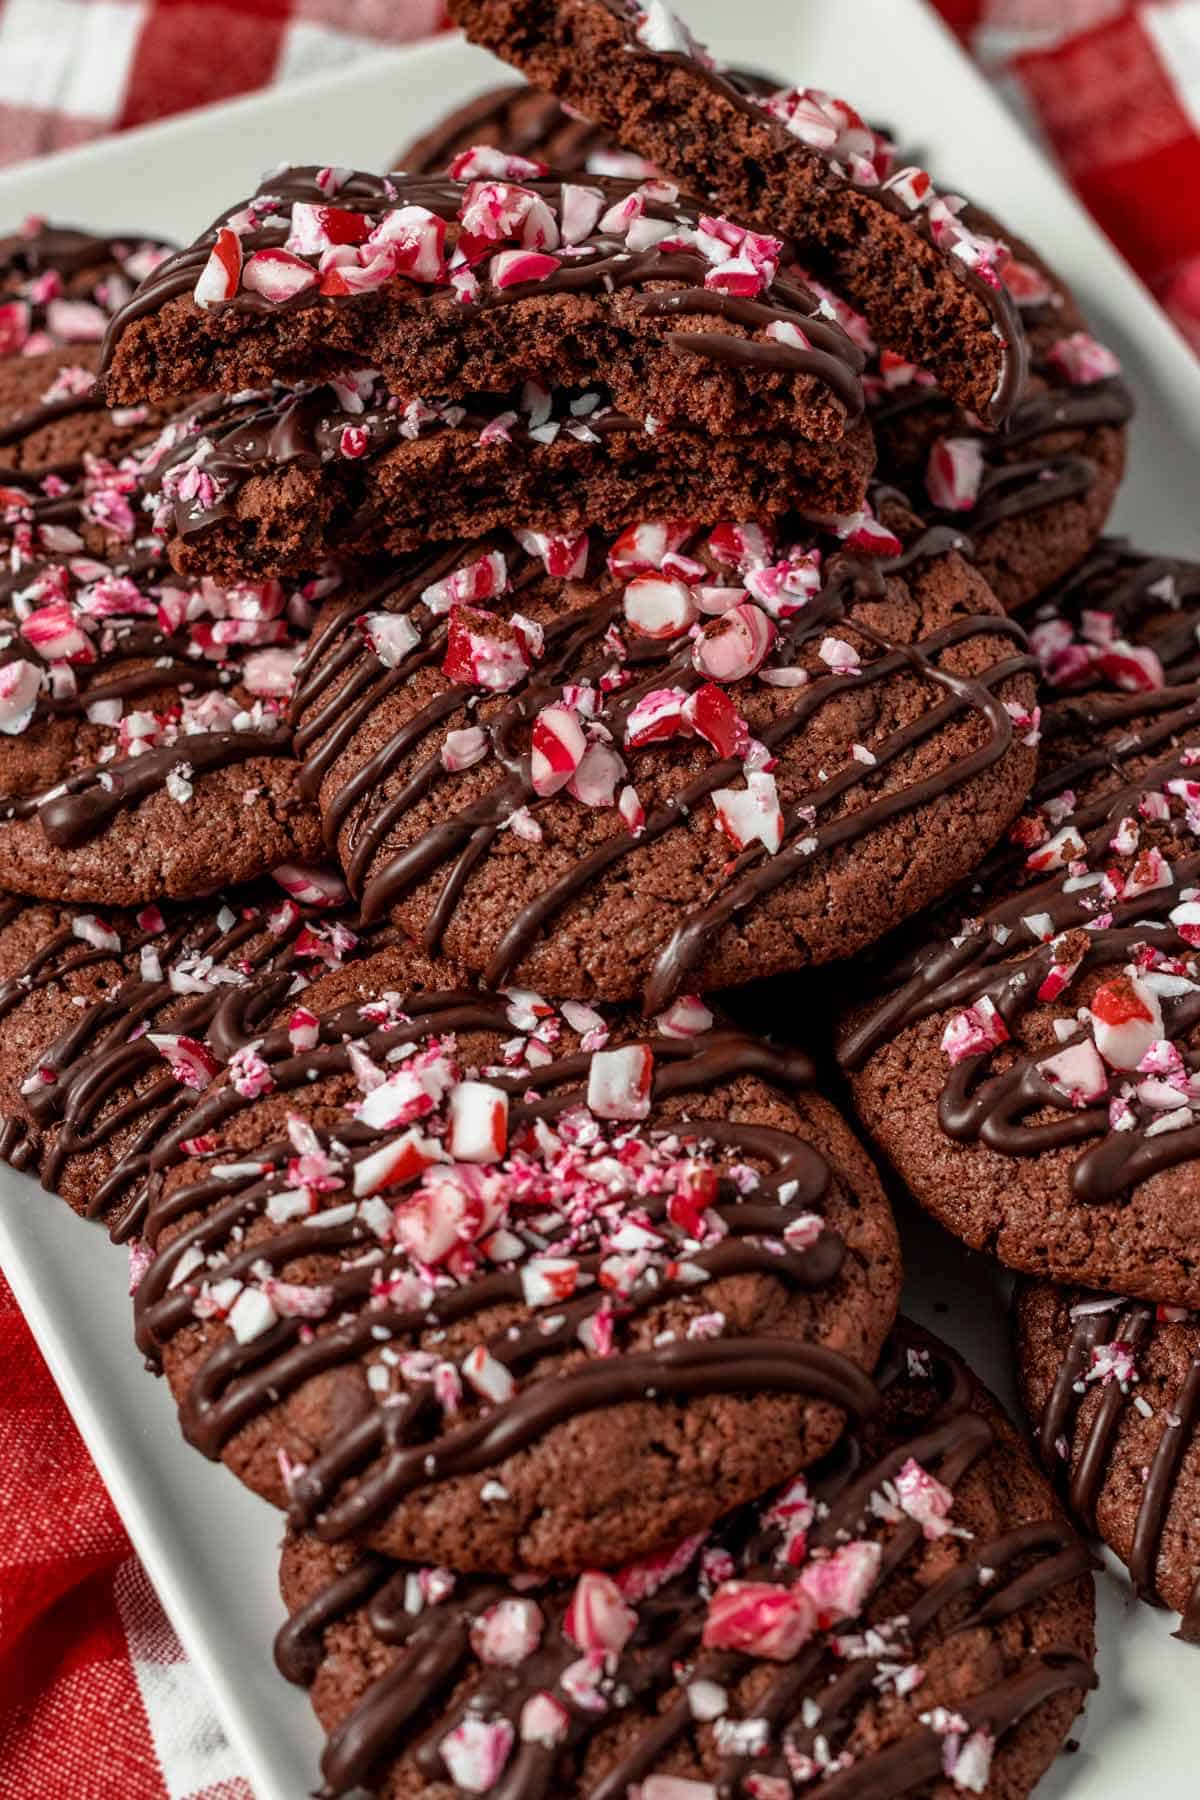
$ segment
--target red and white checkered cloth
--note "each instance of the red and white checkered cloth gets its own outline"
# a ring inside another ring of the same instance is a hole
[[[254,1800],[203,1692],[167,1622],[1,1276],[0,1279],[0,1800]],[[936,0],[943,14],[1000,80],[1056,153],[1088,206],[1200,348],[1200,0]],[[0,163],[12,162],[370,54],[376,46],[424,36],[442,22],[442,0],[0,0]]]
[[[208,1694],[184,1656],[8,1288],[0,1275],[0,1673],[0,1800],[225,1800],[255,1800],[217,1721]]]

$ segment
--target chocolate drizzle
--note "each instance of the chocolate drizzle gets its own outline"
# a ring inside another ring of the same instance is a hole
[[[246,1344],[224,1333],[189,1378],[180,1409],[188,1439],[214,1458],[241,1429],[319,1373],[360,1365],[384,1335],[399,1345],[523,1299],[519,1262],[532,1251],[552,1255],[566,1218],[529,1240],[516,1216],[509,1222],[521,1241],[517,1262],[479,1270],[415,1303],[388,1297],[411,1266],[403,1250],[381,1244],[369,1220],[353,1207],[326,1223],[320,1211],[262,1233],[272,1196],[289,1186],[290,1144],[273,1141],[236,1161],[216,1150],[193,1182],[160,1191],[152,1202],[145,1235],[159,1250],[136,1295],[138,1342],[152,1356],[193,1323],[199,1264],[220,1251],[218,1279],[247,1281],[265,1263],[274,1273],[308,1256],[336,1255],[326,1322],[314,1330],[300,1317],[284,1317]],[[405,1497],[422,1486],[493,1468],[570,1416],[636,1399],[767,1392],[820,1398],[855,1415],[871,1410],[874,1388],[846,1357],[791,1337],[723,1336],[573,1362],[542,1377],[539,1364],[578,1350],[580,1328],[610,1305],[596,1277],[602,1257],[585,1246],[573,1252],[582,1273],[578,1290],[546,1316],[531,1307],[527,1323],[485,1337],[486,1347],[519,1381],[515,1394],[458,1423],[444,1423],[429,1384],[418,1382],[333,1432],[289,1486],[290,1517],[332,1542],[378,1528]],[[718,1165],[751,1159],[764,1171],[748,1196],[721,1175],[715,1203],[722,1233],[687,1255],[711,1279],[750,1272],[801,1290],[823,1288],[839,1275],[846,1251],[839,1233],[826,1226],[803,1248],[791,1248],[782,1235],[790,1219],[819,1210],[831,1173],[819,1150],[787,1130],[705,1115],[702,1106],[687,1111],[686,1124],[655,1111],[639,1130],[655,1139],[671,1132],[711,1151]],[[405,1000],[400,1022],[381,1027],[351,1004],[321,1019],[317,1047],[296,1055],[285,1030],[268,1032],[258,1050],[270,1068],[275,1096],[310,1090],[315,1081],[352,1074],[360,1049],[382,1068],[404,1060],[406,1047],[474,1032],[503,1035],[512,1029],[504,996],[434,993]],[[753,1074],[787,1085],[812,1074],[807,1059],[727,1029],[686,1040],[654,1038],[653,1107]],[[538,1121],[553,1123],[581,1105],[592,1055],[578,1051],[511,1073],[491,1068],[487,1078],[509,1094],[509,1142]],[[154,1160],[168,1168],[185,1142],[216,1140],[248,1102],[226,1083],[215,1086],[160,1144]],[[347,1113],[316,1135],[345,1175],[390,1138]],[[620,1295],[617,1330],[689,1286],[688,1271],[650,1270]],[[639,1201],[650,1221],[666,1227],[666,1193]],[[326,1204],[339,1208],[348,1190],[343,1186]]]
[[[0,820],[37,819],[48,844],[68,852],[96,837],[118,814],[135,807],[164,786],[176,770],[190,779],[243,762],[291,757],[291,735],[276,715],[274,700],[258,706],[245,689],[225,717],[231,728],[197,729],[198,720],[178,726],[182,700],[238,694],[244,651],[236,631],[202,645],[189,620],[214,611],[216,592],[187,604],[188,590],[166,565],[160,540],[152,536],[135,538],[136,511],[149,488],[146,473],[134,480],[124,469],[110,476],[102,471],[53,496],[22,486],[30,497],[10,512],[6,532],[12,548],[0,578],[0,603],[10,614],[0,622],[0,667],[21,660],[41,670],[44,656],[21,632],[24,592],[63,588],[71,623],[81,624],[86,653],[46,669],[26,729],[37,735],[58,721],[103,719],[105,706],[116,706],[114,728],[130,703],[159,701],[159,731],[173,741],[145,743],[138,753],[114,757],[115,743],[107,743],[92,763],[82,767],[82,739],[71,759],[50,754],[70,771],[50,786],[0,794]],[[93,555],[90,546],[113,499],[131,515],[124,534],[106,530],[104,550]],[[259,642],[280,645],[296,639],[289,622],[265,622]],[[111,590],[92,608],[87,596],[107,583]],[[179,416],[181,424],[206,415],[203,405]],[[0,470],[0,489],[10,484],[7,472]]]
[[[809,262],[817,250],[832,268],[832,283],[870,311],[867,294],[854,292],[857,248],[868,235],[869,210],[878,209],[901,221],[954,282],[968,289],[997,345],[997,382],[986,405],[978,409],[993,426],[1004,421],[1021,394],[1029,363],[1022,317],[1010,293],[989,267],[979,268],[936,240],[927,202],[911,208],[895,188],[879,185],[877,171],[870,185],[855,185],[836,152],[802,141],[764,107],[762,98],[700,50],[652,50],[639,37],[639,10],[632,0],[595,0],[620,31],[621,81],[615,82],[588,58],[599,55],[598,42],[572,30],[545,0],[532,0],[501,32],[472,0],[464,0],[452,10],[471,38],[549,83],[553,66],[558,95],[601,117],[610,91],[615,98],[602,122],[625,144],[657,160],[671,176],[717,196],[731,213],[774,232],[787,201],[790,170],[817,164],[810,192],[802,193],[793,229]],[[764,134],[753,147],[742,152],[714,118],[714,99]],[[991,237],[994,223],[968,203],[955,216],[969,230]],[[670,80],[677,69],[702,91],[703,116],[694,118],[686,86]],[[914,295],[931,282],[926,269],[908,288]],[[634,90],[623,110],[615,101],[631,81]],[[842,193],[855,205],[836,204]],[[945,341],[947,321],[938,321]]]
[[[1090,608],[1111,612],[1117,632],[1132,631],[1161,646],[1166,685],[1132,693],[1051,691],[1044,720],[1045,770],[1030,800],[1033,814],[1057,806],[1056,827],[1072,829],[1081,843],[1069,866],[1037,879],[1024,868],[1026,851],[1021,841],[1007,843],[986,860],[961,903],[970,921],[903,955],[876,982],[878,996],[842,1030],[838,1056],[847,1070],[857,1070],[900,1031],[936,1014],[991,1001],[1014,1040],[1052,969],[1069,962],[1075,984],[1095,970],[1117,973],[1143,951],[1187,960],[1195,948],[1168,917],[1200,878],[1200,848],[1193,848],[1187,822],[1168,817],[1161,827],[1170,851],[1176,830],[1186,842],[1170,859],[1166,883],[1126,895],[1097,886],[1120,820],[1138,817],[1141,797],[1192,779],[1196,753],[1186,747],[1200,727],[1200,695],[1191,677],[1195,667],[1194,615],[1181,608],[1197,586],[1196,566],[1134,552],[1124,543],[1102,540],[1083,568],[1039,609],[1039,615],[1076,620]],[[987,1056],[970,1056],[950,1067],[937,1110],[941,1126],[952,1138],[1018,1157],[1087,1144],[1071,1167],[1073,1199],[1089,1204],[1113,1204],[1146,1177],[1193,1158],[1200,1149],[1200,1122],[1175,1130],[1148,1132],[1145,1121],[1110,1130],[1109,1102],[1119,1097],[1128,1072],[1110,1069],[1106,1093],[1080,1107],[1038,1070],[1051,1051],[1023,1052],[1018,1043],[1002,1046],[1003,1072],[991,1073]],[[1162,998],[1166,1037],[1186,1037],[1200,1021],[1200,991],[1186,989]],[[1046,939],[1032,949],[1027,919],[1036,920]],[[1084,1025],[1055,1046],[1064,1050],[1088,1036]],[[1090,881],[1077,878],[1080,863],[1095,873]],[[1200,1067],[1200,1056],[1187,1052],[1188,1069]],[[1154,843],[1154,822],[1141,828]]]
[[[891,1671],[947,1637],[1011,1617],[1081,1577],[1091,1565],[1087,1551],[1061,1516],[1022,1520],[990,1542],[972,1541],[946,1573],[905,1602],[902,1641],[888,1642],[889,1605],[922,1547],[920,1526],[903,1517],[882,1535],[883,1561],[863,1611],[882,1636],[851,1661],[836,1654],[833,1639],[862,1629],[862,1621],[838,1621],[782,1665],[701,1644],[710,1582],[693,1556],[636,1604],[637,1624],[604,1682],[605,1710],[588,1712],[560,1683],[580,1653],[563,1628],[573,1584],[558,1581],[531,1590],[543,1620],[540,1641],[516,1666],[487,1666],[471,1649],[472,1626],[511,1590],[490,1577],[459,1578],[449,1596],[413,1610],[407,1566],[367,1554],[347,1566],[295,1613],[277,1636],[276,1661],[287,1679],[308,1685],[327,1656],[326,1633],[351,1616],[362,1617],[388,1661],[332,1729],[321,1763],[326,1797],[385,1781],[391,1763],[411,1761],[420,1777],[457,1788],[439,1747],[464,1717],[517,1721],[533,1694],[553,1694],[566,1710],[565,1736],[558,1745],[519,1740],[491,1791],[501,1800],[546,1800],[569,1793],[592,1800],[620,1800],[650,1775],[717,1761],[712,1790],[723,1800],[748,1794],[748,1776],[789,1778],[790,1766],[819,1752],[827,1760],[819,1790],[858,1800],[891,1800],[942,1776],[943,1740],[916,1720],[878,1748],[837,1761],[852,1742],[856,1718]],[[854,1431],[807,1481],[819,1510],[807,1546],[818,1553],[862,1532],[876,1536],[870,1502],[911,1458],[952,1489],[994,1452],[995,1437],[957,1357],[921,1336],[919,1354],[929,1357],[934,1394],[916,1395],[922,1383],[902,1374],[912,1335],[902,1326],[879,1376],[890,1414],[886,1426],[868,1429],[870,1461]],[[973,1729],[985,1729],[999,1739],[1053,1695],[1094,1687],[1095,1675],[1076,1649],[1029,1649],[1004,1658],[985,1689],[954,1705]],[[800,1571],[782,1556],[783,1530],[769,1500],[742,1508],[715,1528],[704,1551],[727,1556],[734,1579],[789,1585]],[[762,1722],[767,1730],[761,1755],[719,1749],[697,1723],[687,1695],[697,1681],[728,1694],[730,1723]],[[619,1725],[613,1755],[585,1785],[582,1773],[591,1739]],[[741,1684],[753,1675],[752,1698],[739,1705]]]
[[[815,376],[836,397],[848,424],[862,415],[861,355],[837,325],[821,315],[818,301],[794,279],[780,275],[768,284],[758,303],[719,293],[702,285],[710,266],[697,250],[651,248],[631,253],[621,237],[598,227],[562,252],[560,266],[544,279],[502,287],[481,283],[478,297],[467,302],[445,286],[426,288],[403,283],[412,296],[406,301],[461,335],[476,317],[530,298],[572,293],[602,298],[632,288],[638,309],[645,314],[720,317],[756,336],[683,330],[664,334],[673,352],[750,370]],[[384,217],[410,205],[425,208],[454,228],[469,185],[429,176],[382,177],[354,171],[337,190],[336,205]],[[227,212],[190,247],[163,261],[112,320],[102,349],[101,370],[108,370],[125,329],[174,298],[191,293],[212,249],[218,228],[245,203]],[[316,305],[362,306],[359,296],[328,297],[314,287],[276,304],[245,287],[213,309],[216,318],[227,312],[272,316]],[[292,167],[273,175],[254,198],[287,207],[298,201],[321,205],[330,203],[312,167]],[[284,245],[291,226],[276,213],[277,223],[266,222],[240,233],[243,255]],[[646,200],[644,217],[698,227],[700,216],[686,205]],[[596,177],[588,182],[612,205],[635,192],[638,182]],[[553,209],[561,205],[561,182],[539,178],[520,183]],[[799,327],[809,347],[798,348],[765,336],[767,326],[791,322]],[[672,293],[656,284],[674,284]]]
[[[998,525],[1087,494],[1101,473],[1087,450],[1087,434],[1101,427],[1117,427],[1126,424],[1133,414],[1133,396],[1124,381],[1116,376],[1084,386],[1064,387],[1050,368],[1039,363],[1035,370],[1047,384],[1018,401],[1001,433],[986,431],[959,414],[947,419],[944,435],[977,439],[984,444],[986,461],[976,502],[966,511],[932,514],[970,534],[975,541]],[[882,430],[916,412],[947,408],[950,404],[939,388],[916,383],[887,393],[869,410],[873,427]],[[1022,458],[1011,454],[1023,446],[1039,446],[1042,439],[1055,439],[1055,447]],[[1063,448],[1058,441],[1063,433],[1079,434],[1078,446]],[[924,493],[913,496],[924,507]],[[912,470],[917,479],[924,471]]]
[[[1151,1305],[1114,1298],[1104,1309],[1079,1310],[1074,1317],[1070,1340],[1037,1428],[1038,1449],[1045,1468],[1064,1484],[1071,1509],[1091,1531],[1096,1529],[1096,1509],[1104,1491],[1126,1413],[1138,1391],[1135,1383],[1106,1378],[1086,1425],[1081,1428],[1080,1412],[1091,1397],[1087,1378],[1094,1356],[1108,1346],[1118,1346],[1135,1360],[1150,1344],[1158,1330],[1167,1334],[1182,1328],[1170,1323],[1156,1323],[1156,1309]],[[1163,1399],[1161,1434],[1146,1468],[1127,1562],[1137,1592],[1142,1599],[1161,1604],[1157,1569],[1165,1531],[1175,1501],[1182,1464],[1200,1426],[1200,1352],[1192,1353],[1181,1386]],[[1198,1571],[1176,1635],[1188,1643],[1200,1643],[1200,1575]]]
[[[261,887],[239,894],[236,911],[219,898],[175,911],[155,931],[115,914],[121,945],[95,947],[64,923],[0,988],[0,1020],[42,990],[89,967],[117,963],[125,976],[81,1011],[77,1020],[41,1049],[21,1085],[29,1121],[14,1120],[10,1155],[0,1146],[0,1158],[25,1168],[39,1146],[38,1170],[44,1188],[57,1192],[72,1159],[105,1152],[114,1139],[126,1139],[110,1169],[92,1187],[85,1216],[108,1221],[114,1242],[135,1237],[145,1220],[152,1158],[164,1135],[191,1112],[197,1092],[181,1085],[148,1035],[162,1029],[205,1042],[223,1062],[259,1037],[289,991],[305,979],[295,949],[302,934],[332,917],[327,907],[286,905],[278,889]],[[219,971],[203,991],[191,993],[175,974],[182,961]],[[0,909],[0,930],[12,923],[29,903],[12,900]]]
[[[900,555],[891,558],[830,554],[820,592],[782,624],[773,662],[786,667],[837,623],[847,622],[879,650],[858,674],[826,674],[795,690],[797,699],[759,733],[775,756],[838,693],[915,672],[937,696],[923,713],[876,745],[871,767],[852,760],[786,809],[783,845],[773,856],[754,846],[735,857],[717,891],[699,900],[659,951],[644,996],[647,1013],[658,1010],[701,968],[709,943],[724,926],[826,854],[858,841],[891,820],[953,791],[999,762],[1013,743],[1012,722],[997,692],[1002,683],[1031,669],[1019,629],[1005,618],[980,615],[953,620],[916,644],[891,644],[865,628],[855,610],[857,602],[885,597],[888,579],[960,547],[963,540],[946,526],[917,533]],[[451,686],[434,697],[348,779],[321,793],[327,842],[338,844],[348,880],[368,919],[380,918],[430,875],[447,870],[421,940],[427,952],[437,951],[472,872],[518,808],[538,809],[522,739],[539,708],[560,697],[565,685],[595,678],[606,665],[605,634],[621,617],[621,588],[596,573],[597,600],[548,624],[543,663],[486,726],[504,773],[496,787],[395,852],[388,837],[411,807],[447,779],[435,734],[468,701],[471,689]],[[375,606],[412,617],[422,591],[464,555],[461,547],[407,568],[338,612],[318,631],[297,673],[295,745],[305,764],[301,791],[313,799],[365,720],[417,671],[442,659],[445,625],[433,619],[417,647],[395,669],[382,666],[354,627]],[[717,758],[633,830],[616,830],[515,913],[487,968],[486,981],[496,987],[511,979],[544,930],[598,879],[628,856],[682,824],[690,811],[741,773],[737,759]],[[984,724],[983,741],[939,770],[845,812],[839,807],[874,775],[970,713]],[[634,640],[633,681],[613,699],[605,718],[619,746],[631,709],[646,692],[673,685],[691,693],[704,681],[693,665],[691,640],[670,644]],[[1012,652],[974,680],[951,675],[938,665],[946,650],[983,636],[1014,640]],[[529,559],[506,544],[512,583],[517,592],[534,572]],[[429,748],[399,791],[386,794],[388,777],[428,742]]]

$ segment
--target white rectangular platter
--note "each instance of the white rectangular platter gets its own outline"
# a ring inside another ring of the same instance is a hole
[[[183,1643],[211,1686],[237,1762],[262,1800],[299,1800],[316,1785],[320,1736],[303,1695],[274,1673],[269,1647],[282,1613],[275,1584],[280,1518],[183,1444],[168,1394],[142,1370],[130,1336],[125,1257],[31,1182],[0,1168],[0,1260]],[[1114,522],[1152,548],[1200,555],[1200,368],[1150,299],[920,0],[738,0],[680,0],[690,23],[720,56],[847,95],[867,115],[884,120],[945,179],[950,176],[1045,250],[1122,356],[1139,400],[1132,464]],[[32,211],[95,228],[155,230],[185,241],[281,160],[386,167],[395,150],[450,106],[503,76],[490,59],[452,38],[407,51],[381,53],[365,64],[0,174],[0,231]],[[1200,1726],[1189,1700],[1198,1672],[1197,1653],[1171,1640],[1171,1620],[1133,1602],[1125,1585],[1106,1573],[1099,1578],[1102,1687],[1088,1705],[1078,1754],[1062,1758],[1039,1790],[1039,1800],[1122,1800],[1138,1791],[1176,1800],[1196,1795]],[[957,1344],[1004,1399],[1011,1400],[1004,1284],[982,1259],[951,1252],[935,1227],[920,1218],[905,1222],[910,1310]]]

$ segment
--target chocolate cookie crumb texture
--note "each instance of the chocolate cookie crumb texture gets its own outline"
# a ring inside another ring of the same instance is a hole
[[[107,407],[96,377],[99,355],[95,344],[0,360],[0,495],[8,489],[43,493],[59,491],[78,480],[89,460],[119,459],[125,452],[153,437],[168,415],[160,406]]]
[[[534,84],[607,130],[621,147],[649,159],[685,188],[704,194],[732,216],[762,231],[783,232],[795,241],[804,264],[866,315],[878,340],[934,372],[945,391],[991,426],[1006,418],[1020,397],[1028,362],[1020,312],[999,274],[1005,248],[991,233],[992,222],[956,194],[939,193],[924,169],[898,166],[894,146],[845,103],[817,90],[793,88],[762,96],[726,75],[669,9],[657,3],[644,10],[629,0],[452,0],[451,14],[471,38],[519,68]]]
[[[873,343],[864,320],[839,303],[837,316],[870,358],[865,383],[880,456],[879,477],[898,484],[927,518],[957,523],[972,544],[975,561],[1006,609],[1018,609],[1052,588],[1081,562],[1103,529],[1125,467],[1126,430],[1134,405],[1116,357],[1090,334],[1070,293],[1027,246],[1013,245],[1000,267],[1000,276],[1019,307],[1030,339],[1031,368],[1020,396],[1002,431],[985,430],[977,416],[953,405],[928,371]]]
[[[786,1800],[812,1791],[861,1800],[940,1792],[1027,1796],[1053,1758],[1094,1681],[1089,1553],[1058,1510],[1009,1423],[952,1352],[902,1321],[881,1365],[882,1413],[852,1430],[826,1462],[710,1529],[606,1575],[593,1569],[571,1583],[456,1576],[294,1536],[285,1543],[280,1582],[291,1616],[276,1640],[276,1660],[287,1678],[310,1687],[314,1707],[329,1736],[321,1771],[330,1796],[366,1787],[389,1800],[444,1800],[484,1791],[531,1800],[616,1800],[634,1792],[650,1800]]]
[[[499,153],[491,172],[502,173],[504,158],[515,156],[542,165],[538,171],[647,179],[660,173],[647,160],[616,148],[602,129],[568,111],[553,97],[524,82],[509,83],[487,90],[449,113],[429,131],[400,149],[394,160],[394,168],[413,174],[458,174],[463,156],[486,149]],[[729,69],[726,77],[756,93],[768,95],[782,86],[777,79],[744,69]]]
[[[697,1529],[831,1448],[845,1419],[875,1405],[870,1370],[896,1309],[900,1272],[894,1227],[873,1167],[830,1105],[807,1089],[808,1061],[721,1025],[698,999],[672,1007],[650,1030],[570,1001],[557,1008],[532,993],[406,993],[409,954],[398,946],[333,982],[352,999],[314,1018],[290,1013],[258,1043],[253,1068],[219,1078],[159,1151],[165,1172],[145,1224],[151,1259],[135,1295],[140,1345],[163,1361],[188,1439],[327,1541],[354,1540],[456,1568],[572,1570],[623,1561]]]
[[[104,350],[108,399],[129,404],[170,397],[193,387],[237,392],[275,379],[294,382],[376,368],[404,405],[420,394],[455,401],[518,390],[525,381],[586,391],[600,386],[615,408],[654,430],[664,455],[675,427],[722,433],[788,432],[818,443],[836,442],[862,414],[861,356],[808,290],[780,270],[784,242],[693,207],[672,184],[597,178],[583,185],[551,179],[391,177],[308,167],[287,169],[152,274],[112,323]]]
[[[301,575],[335,555],[406,554],[437,542],[485,537],[494,530],[521,528],[558,536],[578,536],[588,525],[614,532],[650,515],[708,522],[792,509],[844,516],[862,510],[875,457],[870,430],[861,424],[835,443],[811,444],[785,433],[715,438],[700,431],[674,430],[665,450],[657,433],[605,403],[601,392],[552,391],[530,381],[516,395],[486,396],[469,403],[415,400],[402,405],[377,375],[363,370],[336,383],[258,391],[209,409],[182,434],[172,426],[171,450],[159,460],[155,477],[172,563],[182,574],[230,580]]]

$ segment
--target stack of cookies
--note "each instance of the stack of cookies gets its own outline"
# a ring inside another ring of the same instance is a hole
[[[1200,1295],[1187,1230],[1200,1120],[1198,569],[1103,539],[1131,406],[1117,366],[1038,252],[913,166],[841,100],[718,68],[656,0],[454,0],[461,24],[530,77],[457,112],[383,177],[326,165],[280,169],[174,254],[35,227],[0,245],[11,353],[0,366],[5,904],[0,914],[0,1150],[131,1248],[137,1345],[176,1395],[184,1437],[287,1515],[278,1660],[328,1728],[323,1792],[612,1800],[776,1800],[1031,1793],[1095,1683],[1091,1562],[1070,1511],[1200,1634],[1190,1496],[1200,1472]],[[1038,1445],[1029,1446],[953,1351],[898,1315],[903,1256],[888,1196],[902,1183],[957,1235],[1021,1272],[1019,1360]],[[91,362],[33,310],[82,283],[113,316]],[[855,1113],[890,1164],[889,1189],[848,1123]]]

